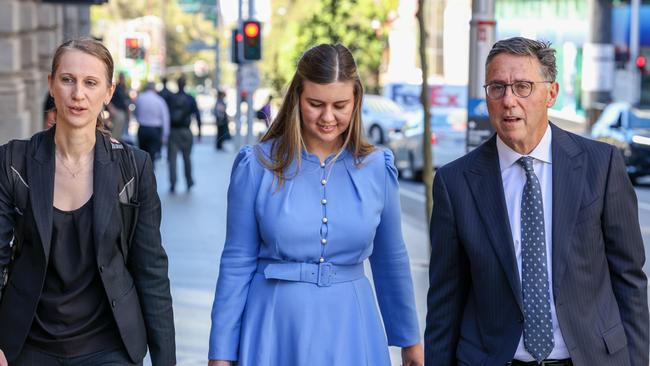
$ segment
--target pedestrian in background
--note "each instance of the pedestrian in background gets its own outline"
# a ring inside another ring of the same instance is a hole
[[[642,268],[646,259],[640,231],[635,193],[627,176],[623,159],[617,148],[566,132],[549,122],[547,110],[555,103],[559,91],[555,53],[548,43],[516,37],[497,42],[487,56],[485,87],[489,118],[497,134],[465,156],[439,169],[433,184],[434,203],[430,226],[431,243],[430,282],[425,338],[426,364],[432,366],[473,365],[537,365],[541,363],[563,366],[647,366],[649,354],[647,280]]]
[[[48,84],[56,106],[56,125],[36,134],[28,141],[14,141],[0,147],[0,307],[0,347],[13,366],[88,365],[141,365],[148,346],[153,366],[175,365],[175,341],[167,257],[161,245],[160,227],[161,213],[151,161],[145,152],[133,150],[138,179],[129,181],[138,192],[139,213],[131,241],[124,236],[121,206],[126,205],[117,197],[122,165],[117,157],[126,147],[110,137],[104,128],[101,112],[109,102],[115,87],[112,82],[113,61],[109,52],[100,42],[90,39],[65,41],[55,52]],[[23,154],[18,156],[16,146],[23,146]],[[0,364],[7,363],[0,352]]]
[[[272,117],[271,114],[271,103],[273,98],[272,95],[269,95],[267,100],[265,104],[258,110],[256,112],[256,118],[260,120],[264,121],[267,127],[270,125]]]
[[[130,112],[129,108],[130,102],[130,98],[128,94],[124,73],[120,72],[118,75],[118,81],[114,91],[110,102],[107,106],[110,116],[111,127],[110,129],[113,137],[118,140],[122,140],[124,134],[128,127],[128,123],[130,119]]]
[[[169,105],[170,111],[170,121],[171,127],[168,142],[168,156],[169,168],[170,190],[171,194],[175,192],[177,174],[176,170],[177,156],[179,149],[183,159],[186,184],[188,192],[192,188],[194,181],[192,176],[191,153],[193,142],[193,135],[190,129],[193,115],[196,120],[198,131],[198,140],[200,143],[201,137],[201,120],[200,113],[195,98],[185,92],[185,86],[186,82],[184,77],[180,77],[177,81],[179,91],[171,97]]]
[[[168,107],[171,102],[171,99],[174,93],[171,92],[167,87],[168,80],[166,77],[162,77],[161,80],[162,88],[158,93],[165,101],[168,105]]]
[[[222,150],[224,141],[230,139],[229,126],[228,128],[229,119],[227,113],[227,105],[225,100],[226,92],[219,90],[217,94],[217,98],[213,112],[216,122],[217,130],[217,134],[215,144],[217,150]]]
[[[377,149],[363,139],[360,110],[363,92],[355,62],[349,50],[343,46],[322,44],[306,51],[299,61],[297,69],[276,119],[257,146],[243,146],[234,163],[228,194],[227,232],[213,307],[209,357],[211,366],[230,365],[236,360],[240,366],[329,365],[390,365],[388,345],[402,347],[403,365],[423,365],[423,354],[417,322],[409,260],[402,237],[397,175],[391,151]],[[383,325],[370,283],[365,276],[363,261],[370,259]]]
[[[160,153],[163,141],[166,141],[169,134],[170,124],[169,110],[167,105],[163,98],[156,93],[154,82],[148,82],[145,87],[144,91],[138,95],[135,104],[135,116],[139,124],[138,133],[138,146],[150,155],[152,162],[155,162]]]

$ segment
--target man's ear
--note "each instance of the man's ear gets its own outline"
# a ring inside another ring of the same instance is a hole
[[[552,107],[555,103],[557,99],[559,92],[559,82],[555,81],[550,84],[549,89],[547,95],[547,102],[546,104],[548,108]]]

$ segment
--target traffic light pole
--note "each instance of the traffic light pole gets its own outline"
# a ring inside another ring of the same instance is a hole
[[[583,45],[582,90],[582,103],[587,115],[587,127],[589,131],[605,105],[611,101],[611,92],[614,80],[614,47],[612,43],[611,24],[612,5],[610,0],[588,0],[589,16],[589,41]]]
[[[241,77],[240,78],[241,70],[240,72],[241,64],[239,63],[237,64],[236,79],[236,114],[235,118],[236,126],[236,142],[238,147],[242,145],[241,124],[241,102],[242,104],[241,92],[242,92],[240,83]],[[243,0],[238,0],[238,28],[242,21],[242,14],[243,12],[242,5]]]
[[[254,90],[248,90],[247,97],[246,95],[247,101],[247,143],[252,144],[254,139],[253,128],[253,118],[254,118],[253,114],[254,110],[253,105],[253,96]],[[255,15],[255,0],[248,0],[248,19],[254,19]]]

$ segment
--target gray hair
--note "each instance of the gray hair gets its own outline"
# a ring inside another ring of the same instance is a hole
[[[528,56],[536,58],[540,62],[542,75],[547,81],[556,81],[557,71],[555,49],[551,48],[551,43],[547,41],[538,41],[522,37],[514,37],[508,39],[500,40],[494,44],[487,57],[485,67],[487,68],[490,63],[497,55],[505,53],[513,55]]]

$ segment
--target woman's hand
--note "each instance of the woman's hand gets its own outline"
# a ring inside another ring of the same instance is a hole
[[[209,366],[232,366],[232,362],[231,361],[217,360],[209,360],[208,365]],[[4,366],[2,365],[0,364],[0,366]]]
[[[421,343],[417,343],[417,344],[407,347],[402,348],[401,352],[402,358],[402,366],[424,366],[424,357],[423,348]]]
[[[7,361],[5,356],[1,349],[0,352],[0,366],[8,366],[8,361]]]

